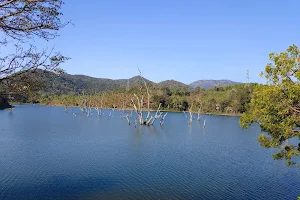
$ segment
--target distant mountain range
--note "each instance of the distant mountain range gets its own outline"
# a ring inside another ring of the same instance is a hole
[[[196,88],[198,87],[208,89],[219,86],[225,86],[239,84],[243,84],[239,82],[235,82],[230,80],[199,80],[197,81],[196,81],[190,84],[189,86],[194,87],[192,88]]]
[[[97,93],[111,91],[118,89],[125,88],[129,85],[131,86],[142,80],[140,76],[136,76],[129,79],[119,79],[115,80],[103,78],[96,78],[88,76],[82,75],[71,75],[66,73],[64,74],[58,75],[52,72],[40,70],[36,70],[36,72],[32,74],[34,78],[43,82],[45,86],[42,92],[59,95],[66,94],[81,94],[83,91],[87,94]],[[145,79],[148,84],[158,88],[182,89],[186,89],[191,90],[194,88],[200,87],[205,89],[209,89],[218,86],[223,86],[236,84],[240,84],[240,83],[227,80],[201,80],[194,82],[189,85],[173,80],[168,80],[157,83],[155,83],[149,80]]]

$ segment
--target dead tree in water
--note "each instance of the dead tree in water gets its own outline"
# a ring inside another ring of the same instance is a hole
[[[121,116],[120,118],[126,118],[129,125],[131,124],[130,119],[130,114],[126,114],[125,116]]]
[[[64,112],[67,112],[68,110],[67,106],[65,104],[64,108]]]
[[[200,106],[198,110],[198,116],[197,121],[200,121],[200,119],[202,111],[202,101],[200,101]]]
[[[144,99],[144,95],[142,91],[143,87],[142,86],[140,90],[141,94],[140,98],[138,95],[134,94],[134,98],[131,99],[131,103],[134,109],[138,116],[138,118],[140,125],[146,125],[148,126],[153,125],[156,119],[161,118],[162,114],[162,113],[160,110],[161,104],[159,104],[158,108],[154,116],[151,116],[150,107],[150,96],[149,89],[145,80],[142,75],[141,71],[138,72],[140,72],[140,76],[142,80],[147,93],[147,115],[145,119],[143,117]],[[137,100],[134,100],[135,99]]]
[[[99,103],[95,109],[97,111],[98,115],[98,116],[102,116],[103,100],[103,94],[102,96],[100,106],[99,108]]]
[[[134,127],[136,128],[137,124],[138,124],[138,120],[136,118],[135,121]]]
[[[126,112],[124,109],[124,115],[121,115],[120,118],[126,118],[129,125],[131,124],[130,120],[132,116],[132,110],[130,114],[130,112]]]
[[[127,119],[129,126],[130,124],[130,122],[129,115],[126,115],[126,119]]]
[[[166,114],[161,118],[160,122],[160,126],[162,126],[164,124],[164,120],[168,113],[164,113]]]
[[[188,123],[191,124],[192,124],[193,118],[193,114],[192,110],[193,104],[192,104],[189,109],[190,118]]]
[[[85,100],[84,96],[80,97],[81,98],[77,101],[77,105],[78,105],[81,112],[82,113],[86,112],[85,111],[86,106],[87,102],[86,104],[86,98]]]
[[[102,94],[100,107],[100,112],[99,113],[101,117],[103,113],[103,111],[102,113],[103,105],[103,96]]]
[[[81,99],[80,97],[81,100],[78,101],[78,105],[82,114],[88,111],[87,107],[88,109],[88,105],[87,98],[85,96],[84,91]]]
[[[90,100],[87,108],[87,114],[88,112],[87,117],[91,117],[92,115],[91,102]]]
[[[158,108],[155,114],[155,115],[150,117],[149,120],[146,121],[146,125],[149,126],[149,125],[153,125],[156,119],[161,118],[163,113],[160,111],[161,103],[160,103]],[[149,115],[149,112],[148,113]]]
[[[98,114],[98,116],[102,115],[100,114],[100,110],[99,107],[96,107],[94,108]]]
[[[112,115],[111,111],[108,116],[108,119],[112,118],[111,117],[111,113]]]
[[[79,100],[77,101],[77,105],[78,105],[81,112],[82,114],[84,111],[84,104],[83,100]]]
[[[186,120],[188,120],[188,118],[185,111],[183,111],[183,112],[185,116]]]

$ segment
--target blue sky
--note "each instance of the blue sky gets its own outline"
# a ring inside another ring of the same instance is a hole
[[[149,1],[133,0],[122,1],[110,0],[92,0],[88,1],[66,0],[63,10],[65,19],[70,20],[75,24],[66,27],[60,31],[60,37],[47,44],[41,43],[41,45],[55,46],[55,49],[72,58],[62,66],[69,74],[83,74],[95,77],[118,79],[119,78],[129,78],[138,74],[137,65],[142,70],[145,77],[156,82],[173,79],[186,83],[190,83],[200,79],[227,79],[244,82],[246,78],[246,69],[250,70],[250,82],[265,82],[258,76],[268,62],[268,54],[272,52],[282,52],[291,44],[300,45],[300,20],[299,16],[300,0],[281,1],[267,0],[209,0],[205,1],[199,0],[195,1],[153,0]]]

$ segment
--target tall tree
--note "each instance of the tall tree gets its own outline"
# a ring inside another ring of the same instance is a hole
[[[270,148],[275,148],[280,149],[278,153],[273,155],[274,159],[281,160],[286,160],[287,166],[295,165],[299,166],[300,146],[300,51],[294,44],[288,48],[286,52],[278,53],[271,53],[269,56],[272,63],[267,64],[263,73],[262,76],[267,79],[268,83],[267,85],[259,85],[254,90],[252,99],[250,105],[250,110],[243,115],[240,120],[241,125],[246,129],[251,123],[258,122],[265,133],[258,137],[259,142],[263,147]]]
[[[15,47],[15,51],[13,53],[4,55],[1,51],[0,60],[0,84],[9,83],[8,79],[25,73],[40,68],[56,72],[61,72],[61,70],[57,67],[68,59],[59,53],[54,53],[52,48],[49,52],[47,48],[40,51],[38,51],[35,45],[31,44],[35,38],[40,38],[47,41],[58,36],[58,32],[62,27],[66,26],[69,22],[62,22],[61,17],[62,16],[61,9],[63,2],[62,0],[0,0],[0,30],[2,31],[3,35],[0,41],[0,45],[10,45]]]

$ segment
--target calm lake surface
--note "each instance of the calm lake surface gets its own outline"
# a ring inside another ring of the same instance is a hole
[[[239,127],[238,117],[210,116],[203,115],[199,123],[195,120],[191,126],[187,123],[182,113],[169,113],[162,128],[157,121],[155,126],[150,127],[128,126],[126,119],[119,117],[122,113],[118,111],[112,112],[112,117],[108,121],[107,116],[110,111],[104,111],[104,116],[98,117],[95,110],[92,117],[87,117],[79,114],[79,108],[69,108],[67,113],[60,107],[53,107],[22,105],[15,108],[12,112],[7,110],[0,112],[0,199],[296,199],[300,194],[300,169],[286,167],[284,162],[272,160],[273,150],[260,148],[256,138],[260,133],[259,126],[253,126],[248,130],[244,130]],[[207,120],[205,129],[203,129],[203,119]],[[78,115],[73,117],[73,111]]]

